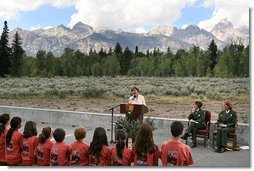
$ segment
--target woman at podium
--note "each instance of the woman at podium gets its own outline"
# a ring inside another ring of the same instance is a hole
[[[144,96],[139,94],[139,89],[135,86],[131,88],[131,93],[133,95],[129,98],[129,102],[127,103],[132,104],[142,104],[146,106],[146,104]],[[139,119],[142,120],[143,120],[143,114],[140,114],[140,115]]]

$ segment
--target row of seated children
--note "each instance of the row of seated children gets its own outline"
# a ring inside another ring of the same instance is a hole
[[[99,127],[95,129],[92,141],[89,146],[83,141],[86,136],[87,129],[81,126],[74,130],[74,135],[77,140],[70,145],[64,144],[65,132],[63,129],[59,128],[53,131],[51,127],[46,127],[42,129],[42,133],[37,137],[36,123],[32,121],[27,121],[25,125],[23,135],[18,131],[21,126],[22,119],[18,117],[12,117],[10,124],[10,128],[7,132],[7,127],[9,120],[8,114],[0,115],[0,160],[4,165],[19,166],[129,166],[133,163],[134,166],[158,166],[158,160],[161,160],[163,166],[185,166],[192,165],[193,163],[192,155],[188,146],[180,142],[180,137],[183,132],[183,124],[177,121],[173,122],[171,126],[172,139],[164,142],[159,149],[154,143],[152,129],[149,124],[143,123],[140,127],[134,143],[130,150],[126,146],[127,133],[123,130],[118,130],[116,136],[116,145],[110,148],[108,144],[105,128]],[[56,142],[55,144],[50,140],[53,135]]]

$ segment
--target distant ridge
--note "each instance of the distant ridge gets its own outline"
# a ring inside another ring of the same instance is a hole
[[[54,55],[61,56],[65,48],[69,47],[73,49],[88,53],[92,49],[98,51],[102,48],[107,51],[111,46],[113,49],[117,41],[124,48],[128,46],[133,51],[137,45],[140,51],[147,51],[147,49],[151,49],[158,48],[162,51],[166,51],[169,47],[174,53],[179,49],[188,49],[193,46],[198,46],[202,49],[207,49],[207,48],[213,38],[219,49],[220,49],[233,42],[242,43],[245,45],[249,45],[249,28],[234,28],[233,24],[228,19],[224,19],[215,25],[211,32],[201,29],[195,25],[191,25],[182,30],[175,27],[167,26],[159,26],[154,28],[148,33],[142,33],[142,34],[126,32],[120,30],[118,31],[110,30],[106,28],[97,28],[95,29],[90,26],[80,22],[74,25],[72,29],[62,25],[53,28],[45,29],[39,29],[30,31],[17,28],[9,32],[11,41],[16,31],[18,31],[23,41],[23,47],[26,51],[27,55],[35,56],[38,50],[44,50],[53,52]]]

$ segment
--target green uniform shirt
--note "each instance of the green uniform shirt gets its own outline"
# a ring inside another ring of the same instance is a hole
[[[201,109],[199,109],[199,110],[192,113],[193,117],[192,118],[194,121],[198,122],[203,125],[206,126],[205,118],[206,114],[205,116],[205,111],[204,111]]]
[[[219,116],[217,122],[219,124],[226,124],[228,128],[229,127],[235,127],[235,126],[237,123],[237,113],[235,111],[231,110],[230,109],[229,113],[226,113],[226,110],[222,111],[219,114]]]

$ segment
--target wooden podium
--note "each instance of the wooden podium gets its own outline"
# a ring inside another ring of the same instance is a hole
[[[142,104],[120,104],[120,113],[123,113],[127,115],[125,116],[131,120],[137,120],[138,117],[139,119],[139,116],[148,112],[148,107]]]

